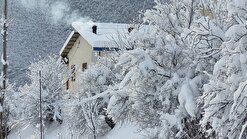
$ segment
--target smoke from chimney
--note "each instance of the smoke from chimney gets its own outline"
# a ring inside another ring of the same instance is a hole
[[[82,17],[80,13],[79,14],[77,10],[71,9],[71,8],[68,3],[58,0],[51,0],[53,1],[47,0],[20,0],[21,4],[26,7],[32,9],[40,8],[42,10],[50,14],[54,24],[56,24],[60,22],[64,22],[65,23],[70,24],[73,22],[78,22],[76,21],[83,22],[89,22],[92,20],[88,17]],[[49,9],[48,11],[46,10]]]

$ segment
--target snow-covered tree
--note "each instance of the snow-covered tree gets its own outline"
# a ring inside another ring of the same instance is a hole
[[[106,110],[109,99],[109,93],[107,90],[110,85],[113,84],[113,75],[110,69],[106,66],[102,64],[98,63],[98,64],[93,65],[87,70],[81,73],[78,78],[78,91],[66,97],[68,101],[71,105],[67,106],[65,110],[66,115],[65,116],[69,126],[85,138],[91,138],[95,139],[99,136],[103,135],[110,130],[110,126],[106,123],[111,119],[109,118]],[[115,123],[110,123],[113,124]]]
[[[209,133],[209,135],[224,138],[247,138],[246,120],[247,108],[246,95],[246,88],[245,90],[246,82],[246,64],[247,32],[247,16],[246,18],[247,11],[246,7],[247,5],[246,1],[242,0],[236,0],[228,3],[228,21],[231,26],[228,29],[225,34],[226,39],[225,40],[221,47],[222,49],[222,56],[217,62],[214,67],[213,75],[212,75],[209,83],[204,86],[204,93],[201,98],[204,104],[204,115],[201,123]]]
[[[6,102],[9,109],[8,124],[11,131],[12,126],[13,127],[16,123],[17,125],[17,120],[20,120],[16,118],[19,117],[21,117],[21,108],[19,107],[20,93],[18,92],[16,92],[11,89],[12,90],[8,90],[8,92],[10,93],[6,94]]]
[[[121,57],[113,56],[115,64],[109,63],[107,58],[92,66],[78,77],[79,91],[72,94],[68,93],[62,96],[57,92],[62,92],[58,87],[62,86],[62,82],[56,82],[56,86],[50,85],[53,80],[43,84],[44,97],[44,116],[46,121],[59,119],[63,111],[65,124],[71,131],[71,137],[76,134],[79,138],[95,138],[107,132],[110,128],[106,121],[111,122],[111,118],[117,124],[127,121],[135,122],[140,128],[144,139],[180,138],[246,138],[247,134],[247,101],[246,96],[247,76],[246,72],[247,66],[247,27],[247,3],[243,0],[172,0],[155,0],[156,5],[151,9],[143,13],[143,19],[144,25],[134,27],[126,37],[127,41],[123,40],[128,46],[122,47],[130,49],[121,51]],[[37,104],[38,83],[37,72],[40,67],[51,80],[53,75],[47,74],[54,70],[46,71],[48,64],[40,62],[42,66],[34,63],[31,67],[32,71],[30,75],[32,83],[21,88],[21,93],[14,96],[18,101],[13,103],[10,108],[11,120],[15,120],[19,117],[31,118],[30,122],[36,122],[32,116],[38,117]],[[56,79],[61,81],[63,77],[57,79],[63,71],[56,70]],[[15,111],[17,106],[24,112]],[[61,104],[59,100],[63,100],[63,110]],[[57,90],[52,93],[48,90]],[[27,108],[27,102],[31,103]]]
[[[224,2],[215,3],[208,1],[189,0],[184,1],[180,0],[170,1],[157,1],[153,9],[147,10],[144,14],[144,22],[150,24],[136,29],[132,30],[129,37],[130,44],[134,46],[134,50],[124,52],[117,65],[120,76],[120,81],[114,88],[108,109],[113,118],[117,122],[121,122],[125,120],[129,120],[137,122],[143,128],[145,132],[153,130],[155,133],[150,134],[145,138],[173,138],[177,137],[188,138],[195,137],[199,138],[205,135],[200,128],[199,122],[201,110],[197,102],[197,98],[202,94],[203,85],[209,81],[208,73],[213,73],[213,66],[220,56],[220,47],[224,40],[225,23],[221,14],[227,12],[219,7],[224,7]]]
[[[69,76],[68,71],[64,64],[62,64],[60,60],[55,56],[50,56],[46,58],[32,64],[29,68],[30,71],[29,76],[31,83],[24,86],[19,89],[19,93],[15,103],[15,107],[10,110],[15,112],[14,117],[13,115],[12,120],[17,120],[14,122],[22,121],[26,124],[30,124],[34,125],[39,124],[39,120],[40,114],[39,108],[40,102],[39,104],[40,94],[39,71],[41,71],[41,81],[42,95],[41,99],[42,103],[42,113],[44,125],[49,125],[50,122],[57,121],[61,124],[63,120],[61,114],[61,110],[62,102],[61,104],[62,95],[64,91],[64,85],[63,81]]]

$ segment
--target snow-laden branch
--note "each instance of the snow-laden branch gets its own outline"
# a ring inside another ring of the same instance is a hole
[[[74,106],[81,105],[90,101],[95,100],[102,97],[106,96],[106,95],[111,93],[109,92],[111,91],[107,90],[101,93],[88,98],[85,98],[76,103],[73,102],[73,104],[68,104],[67,106],[69,107]],[[63,103],[62,101],[61,103]]]
[[[244,132],[247,128],[247,120],[244,125],[242,127],[239,137],[239,139],[242,139]]]

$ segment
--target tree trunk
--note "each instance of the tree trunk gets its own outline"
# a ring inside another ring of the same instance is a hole
[[[0,114],[0,139],[4,139],[5,130],[7,125],[5,124],[4,120],[7,120],[5,116],[4,115],[4,100],[4,96],[6,92],[7,74],[7,49],[6,51],[7,45],[7,31],[8,27],[7,18],[7,0],[4,0],[3,3],[4,3],[3,10],[3,27],[2,31],[3,41],[3,52],[2,56],[3,74],[3,80],[2,85],[3,85],[1,89],[1,99],[0,97],[1,108],[2,110]]]

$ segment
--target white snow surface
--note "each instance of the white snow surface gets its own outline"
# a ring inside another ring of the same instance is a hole
[[[108,133],[104,136],[100,137],[97,138],[101,139],[142,139],[142,138],[139,131],[137,126],[135,124],[126,122],[126,123],[121,124],[117,125]],[[8,139],[40,139],[39,128],[31,126],[15,126],[17,127],[13,128],[9,136],[8,135]],[[51,126],[48,131],[45,132],[45,139],[66,139],[70,138],[71,135],[73,131],[68,130],[70,129],[64,129],[66,128],[62,125],[59,125],[55,124]],[[72,136],[76,137],[77,136],[76,133],[73,133],[74,135]]]
[[[197,108],[196,105],[194,98],[195,98],[194,95],[195,88],[193,86],[192,87],[190,82],[189,82],[185,84],[181,87],[181,91],[178,97],[179,102],[182,107],[180,107],[184,109],[182,110],[185,111],[192,117],[196,117]]]
[[[63,52],[70,40],[74,33],[77,32],[93,47],[106,48],[116,48],[116,46],[123,43],[125,44],[126,42],[127,37],[129,34],[128,29],[129,27],[133,27],[133,25],[129,24],[109,23],[99,23],[89,22],[85,23],[81,22],[73,22],[72,25],[75,31],[72,31],[71,33],[65,42],[62,48],[59,53],[60,54]],[[95,24],[97,27],[97,32],[96,34],[92,32],[92,28]]]
[[[247,1],[245,0],[234,0],[235,5],[240,8],[246,8],[245,5],[247,5]]]
[[[125,123],[121,125],[116,125],[113,130],[112,130],[106,135],[99,139],[142,139],[142,138],[138,130],[138,127],[136,125],[129,123]]]
[[[196,113],[198,112],[197,104],[196,102],[197,98],[199,95],[199,87],[202,86],[202,81],[204,77],[202,76],[197,76],[192,79],[187,79],[183,85],[182,84],[181,90],[178,96],[178,99],[180,104],[180,108],[181,108],[183,112],[187,113],[188,115],[192,117],[196,117]]]
[[[106,23],[96,23],[90,22],[86,23],[78,22],[73,22],[72,25],[75,30],[85,39],[87,40],[89,44],[90,44],[94,47],[112,47],[116,46],[116,42],[118,42],[120,36],[128,34],[128,28],[132,26],[128,24]],[[92,31],[92,26],[93,26],[96,25],[97,27],[97,32],[95,35]]]

